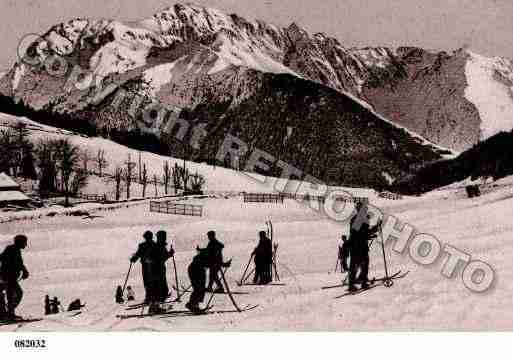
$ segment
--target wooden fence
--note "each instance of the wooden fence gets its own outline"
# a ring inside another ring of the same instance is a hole
[[[382,198],[384,198],[394,200],[398,200],[402,199],[402,195],[386,191],[382,192],[380,192],[378,196]]]
[[[280,193],[283,198],[296,200],[301,201],[317,201],[321,203],[325,203],[326,197],[324,196],[314,196],[306,194],[306,195],[299,194],[293,193],[295,194],[289,193]],[[369,199],[366,197],[344,197],[340,195],[336,197],[336,201],[341,201],[359,203]]]
[[[161,213],[181,215],[192,216],[202,216],[203,212],[203,206],[199,205],[186,204],[182,203],[178,203],[171,201],[150,201],[150,212],[156,212]]]
[[[284,197],[282,194],[266,193],[243,193],[244,202],[250,202],[271,203],[283,203]]]
[[[107,201],[107,197],[106,194],[101,195],[95,194],[88,194],[80,193],[76,196],[78,196],[78,198],[84,199],[88,201],[102,202],[106,202]]]

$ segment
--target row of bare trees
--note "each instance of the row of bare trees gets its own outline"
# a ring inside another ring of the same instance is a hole
[[[44,139],[35,144],[29,140],[27,127],[24,123],[19,123],[11,128],[0,130],[0,172],[5,172],[13,176],[38,180],[40,196],[45,197],[51,194],[63,194],[65,198],[65,204],[69,205],[69,197],[75,195],[87,184],[88,175],[95,174],[101,177],[111,177],[115,185],[115,192],[116,200],[120,199],[122,190],[126,190],[126,199],[130,198],[132,194],[132,185],[135,181],[142,185],[142,197],[146,197],[148,184],[152,184],[154,188],[154,196],[158,196],[159,186],[163,186],[164,195],[168,195],[172,187],[175,195],[180,191],[198,193],[202,191],[206,181],[203,176],[197,173],[191,173],[184,163],[182,167],[176,163],[173,167],[166,160],[163,164],[161,177],[154,173],[151,178],[139,152],[138,163],[134,162],[129,154],[123,164],[115,168],[112,174],[107,173],[109,163],[104,149],[98,149],[95,154],[86,149],[82,149],[71,143],[69,139]]]
[[[65,199],[65,205],[69,206],[69,197],[76,194],[86,185],[89,174],[81,165],[82,152],[78,146],[74,145],[67,139],[58,139],[54,140],[46,139],[39,142],[35,147],[35,151],[37,159],[39,186],[39,192],[43,197],[51,193],[60,193],[64,195]]]
[[[138,173],[135,172],[136,163],[131,160],[131,156],[129,154],[122,166],[117,166],[114,171],[113,177],[115,186],[115,192],[116,200],[120,199],[123,184],[126,191],[126,198],[130,199],[132,192],[131,190],[133,181],[137,181],[141,186],[141,197],[146,197],[148,185],[153,185],[154,189],[154,196],[159,196],[159,185],[163,185],[164,194],[169,195],[171,185],[173,186],[174,194],[177,194],[180,189],[186,192],[201,193],[206,182],[204,177],[198,173],[192,174],[185,166],[180,166],[176,163],[172,168],[168,162],[164,161],[162,169],[162,175],[161,179],[157,174],[153,174],[150,178],[146,164],[139,159]]]

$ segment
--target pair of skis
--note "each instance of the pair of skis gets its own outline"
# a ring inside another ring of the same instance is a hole
[[[276,280],[281,281],[277,269],[277,256],[278,244],[273,242],[274,233],[272,221],[269,220],[265,222],[267,228],[266,232],[267,236],[271,241],[272,249],[272,253],[271,276],[271,283],[273,280],[273,275]],[[255,271],[255,267],[248,273],[249,267],[254,257],[254,253],[252,253],[249,259],[241,278],[237,283],[238,286],[251,285],[250,283],[245,283]],[[272,284],[269,283],[265,285]],[[258,285],[256,284],[251,284],[254,285]]]
[[[394,280],[402,278],[406,276],[409,272],[409,271],[402,273],[401,270],[389,276],[388,265],[386,257],[385,248],[382,231],[382,226],[381,222],[378,222],[378,229],[380,234],[381,240],[381,245],[382,253],[384,264],[385,276],[380,278],[373,278],[368,286],[353,291],[349,291],[335,298],[340,298],[345,296],[358,294],[366,291],[375,287],[382,285],[388,288],[393,286]],[[326,289],[341,287],[348,285],[347,281],[348,277],[347,276],[341,284],[333,286],[327,286],[321,288]]]
[[[179,317],[198,316],[212,314],[240,313],[252,310],[258,307],[260,305],[246,305],[239,310],[235,309],[231,310],[212,310],[213,306],[209,306],[204,309],[198,311],[180,310],[174,310],[166,311],[161,313],[131,314],[123,314],[117,315],[117,318],[122,319],[138,318],[153,317],[158,317],[162,319],[175,317]]]

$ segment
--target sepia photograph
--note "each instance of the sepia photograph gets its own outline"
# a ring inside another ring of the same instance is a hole
[[[10,338],[5,344],[15,351],[46,349],[53,333],[82,336],[101,332],[103,339],[138,332],[156,336],[163,332],[176,343],[181,334],[250,333],[253,346],[271,333],[292,333],[291,344],[324,333],[373,333],[359,344],[355,355],[381,333],[507,332],[513,330],[513,42],[513,2],[502,0],[324,0],[239,1],[219,0],[188,2],[152,0],[0,0],[0,337]],[[222,356],[225,349],[212,343],[210,353]]]

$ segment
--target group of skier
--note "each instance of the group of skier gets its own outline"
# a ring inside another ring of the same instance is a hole
[[[153,233],[147,230],[143,235],[144,241],[140,243],[136,252],[129,260],[134,263],[140,260],[141,264],[143,283],[145,290],[145,301],[149,306],[149,312],[158,312],[162,309],[159,304],[165,301],[171,294],[168,286],[166,272],[166,262],[169,258],[173,257],[175,252],[171,245],[169,251],[167,248],[167,233],[164,231],[158,231],[156,234],[156,243],[153,239]]]
[[[200,304],[204,301],[206,292],[224,293],[225,289],[220,276],[224,279],[224,269],[231,266],[231,260],[225,262],[223,258],[224,244],[216,238],[216,232],[211,230],[207,234],[208,242],[205,248],[196,247],[196,254],[193,258],[187,270],[192,290],[189,300],[186,304],[186,308],[194,312],[201,311]],[[140,259],[141,264],[143,281],[146,293],[145,302],[149,304],[149,313],[157,313],[162,310],[159,304],[165,301],[170,294],[166,278],[166,261],[175,254],[172,247],[167,251],[166,244],[166,233],[162,231],[157,232],[157,243],[153,242],[152,233],[148,231],[143,234],[144,240],[139,246],[137,252],[130,258],[133,263]],[[254,284],[268,284],[271,280],[272,250],[272,243],[263,230],[259,234],[259,242],[252,254],[254,258],[255,269]],[[209,276],[207,284],[207,269]]]
[[[351,218],[349,236],[343,235],[339,244],[338,259],[341,264],[342,272],[347,272],[348,290],[352,292],[359,290],[355,284],[360,284],[362,290],[368,288],[369,252],[372,243],[381,227],[381,221],[370,227],[370,216],[367,209],[367,201],[356,203],[356,214]],[[145,291],[145,303],[149,305],[149,313],[158,313],[163,311],[160,305],[171,295],[166,276],[166,261],[176,253],[172,245],[167,250],[167,233],[161,230],[156,233],[156,242],[152,231],[146,231],[143,235],[144,240],[130,259],[132,264],[140,260]],[[208,231],[208,245],[204,248],[196,247],[197,252],[188,268],[188,274],[192,288],[192,292],[185,307],[194,312],[201,311],[200,303],[204,301],[206,292],[224,293],[224,272],[231,264],[231,260],[224,262],[223,257],[224,244],[216,238],[216,231]],[[27,279],[29,274],[23,262],[21,251],[27,247],[27,237],[23,235],[16,235],[13,244],[7,246],[0,256],[0,319],[16,319],[15,310],[22,298],[23,292],[19,284],[19,279]],[[272,241],[264,231],[259,231],[259,243],[252,252],[255,267],[254,284],[265,285],[272,281],[273,251]],[[131,289],[129,295],[133,301],[133,293]],[[210,273],[207,285],[207,269]],[[118,293],[116,298],[123,296]]]

